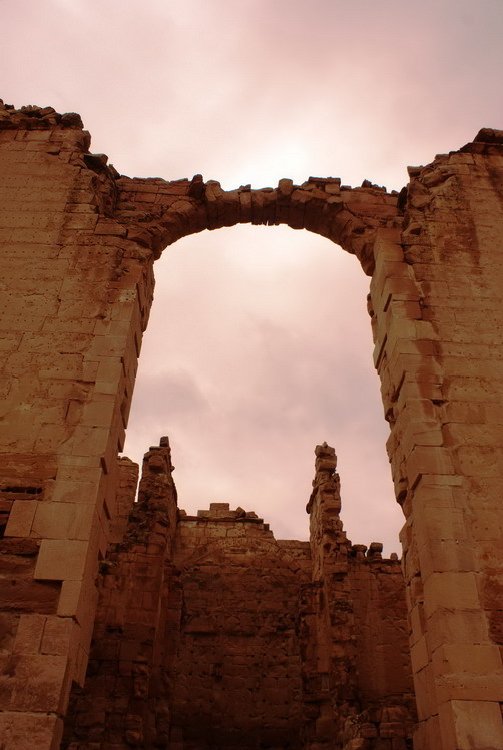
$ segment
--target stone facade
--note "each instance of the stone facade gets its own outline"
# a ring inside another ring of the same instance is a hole
[[[500,396],[503,373],[501,239],[503,235],[503,132],[483,128],[473,142],[422,167],[409,169],[410,183],[400,194],[390,194],[367,181],[353,190],[333,178],[311,178],[300,187],[285,179],[275,189],[223,191],[215,181],[135,179],[120,176],[103,155],[89,153],[90,138],[76,114],[58,115],[52,108],[26,107],[19,110],[0,105],[0,259],[2,274],[0,389],[0,472],[1,586],[0,619],[0,736],[6,750],[59,747],[71,686],[84,683],[97,604],[96,577],[110,542],[117,543],[126,526],[127,493],[134,482],[132,466],[116,462],[117,451],[122,449],[141,342],[153,297],[153,265],[165,246],[190,233],[239,223],[284,224],[322,234],[355,255],[371,279],[369,305],[375,342],[374,360],[381,380],[384,412],[391,429],[388,447],[397,497],[406,519],[402,537],[411,656],[418,715],[415,750],[499,750],[503,749],[502,586],[502,487],[503,413]],[[344,683],[345,708],[336,690],[319,715],[313,710],[312,742],[322,741],[324,721],[343,740],[342,716],[351,717],[354,687],[349,676]],[[322,575],[317,584],[327,619],[352,575],[333,571],[338,585],[329,590]],[[336,627],[317,657],[321,663],[340,636]],[[323,549],[317,549],[316,571],[335,564]],[[310,581],[304,595],[306,609],[312,611],[317,580]],[[340,670],[332,661],[321,669],[325,686]],[[361,570],[359,591],[374,591],[375,581]],[[345,615],[350,622],[365,604],[363,595]],[[367,669],[360,647],[347,657]],[[169,551],[168,531],[151,530],[162,537],[166,556]],[[369,623],[358,637],[364,638],[380,628]],[[316,627],[312,616],[306,612],[306,628]],[[335,718],[328,703],[334,700],[339,708]],[[343,541],[331,540],[334,548],[342,552]],[[383,647],[382,674],[387,672]]]

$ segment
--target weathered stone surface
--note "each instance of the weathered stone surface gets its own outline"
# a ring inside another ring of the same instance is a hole
[[[138,505],[133,507],[134,486],[129,483],[130,514],[123,541],[112,544],[101,569],[100,600],[85,687],[74,690],[67,719],[63,748],[145,747],[217,748],[350,748],[365,740],[368,750],[378,750],[385,739],[410,738],[414,719],[411,670],[408,655],[404,588],[399,562],[381,559],[382,544],[371,543],[368,556],[356,556],[354,546],[346,539],[339,516],[340,500],[335,451],[325,444],[316,448],[315,492],[310,502],[311,542],[276,540],[270,528],[255,513],[218,501],[193,516],[177,509],[168,442],[164,437],[159,448],[153,448],[145,455]],[[121,458],[120,465],[130,476],[133,467]],[[120,496],[125,508],[126,494]]]
[[[501,577],[503,415],[500,396],[503,369],[501,240],[503,233],[503,135],[484,127],[474,141],[424,166],[409,168],[410,183],[398,196],[365,181],[361,188],[349,189],[336,179],[311,177],[300,186],[282,179],[277,188],[223,190],[216,181],[136,179],[120,176],[103,155],[89,153],[90,137],[77,114],[58,115],[51,107],[28,106],[17,110],[0,102],[0,261],[4,283],[0,313],[0,534],[1,615],[6,623],[4,675],[10,686],[13,633],[26,616],[67,618],[76,624],[66,649],[59,682],[28,711],[21,691],[8,691],[0,709],[6,750],[24,746],[19,727],[26,725],[40,748],[57,747],[69,682],[83,682],[96,610],[95,579],[111,539],[117,544],[125,526],[124,498],[130,495],[134,470],[116,462],[117,449],[122,449],[143,330],[147,324],[153,289],[153,263],[165,246],[190,233],[245,222],[288,225],[322,234],[356,255],[371,280],[369,304],[384,410],[391,429],[388,447],[397,498],[407,518],[402,534],[415,689],[420,721],[415,737],[415,750],[501,747]],[[332,454],[321,455],[310,508],[316,536],[327,540],[327,552],[315,551],[312,579],[300,598],[309,618],[323,595],[327,617],[340,617],[325,567],[344,593],[351,580],[348,565],[383,566],[377,546],[346,546],[337,525],[329,531],[324,521],[340,509]],[[330,702],[304,706],[320,748],[334,727],[348,747],[365,747],[373,738],[353,735],[355,680],[343,672],[337,645],[335,660],[305,677],[313,695],[324,695],[332,674],[339,674],[349,697],[336,722]],[[156,515],[160,499],[153,499],[146,523],[131,551],[144,576],[151,556],[165,555],[167,531]],[[149,640],[158,574],[142,589],[147,615],[132,596],[126,617]],[[124,665],[115,688],[104,674],[105,693],[131,694],[128,680],[135,679],[139,696],[144,694],[144,675],[134,675]],[[142,718],[142,725],[128,727],[130,742],[149,742],[150,713],[132,705],[128,715]],[[452,654],[478,646],[488,656],[472,672]],[[377,736],[379,748],[403,748],[404,736]],[[356,592],[345,615],[346,624],[361,613]],[[364,574],[360,591],[373,591],[375,574]],[[346,658],[355,665],[361,648],[353,643]],[[380,689],[394,681],[384,671],[374,684]],[[166,476],[155,455],[150,476]],[[383,648],[394,630],[389,622],[383,630]],[[361,718],[371,736],[370,724],[395,722]],[[382,571],[383,591],[395,579]],[[33,668],[43,654],[32,650]]]

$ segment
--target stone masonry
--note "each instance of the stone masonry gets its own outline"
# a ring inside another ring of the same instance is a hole
[[[283,224],[319,233],[355,256],[371,279],[368,304],[375,341],[374,362],[380,377],[385,418],[390,426],[388,449],[397,498],[406,516],[402,538],[410,651],[418,718],[414,736],[414,750],[502,750],[503,646],[502,564],[503,350],[502,326],[503,132],[484,128],[472,142],[421,167],[409,168],[410,183],[397,195],[368,182],[352,190],[337,179],[312,177],[299,186],[284,178],[276,188],[223,190],[218,183],[197,175],[190,180],[135,179],[119,175],[103,154],[89,153],[90,137],[77,114],[58,115],[51,107],[14,108],[0,104],[0,262],[2,271],[0,314],[0,589],[0,741],[6,750],[59,748],[71,689],[85,681],[98,600],[97,574],[106,562],[109,543],[118,544],[127,526],[128,494],[135,483],[133,466],[116,458],[123,445],[141,342],[153,297],[153,265],[165,247],[188,234],[238,223]],[[343,674],[332,649],[370,673],[364,647],[344,642],[344,633],[326,622],[360,620],[370,592],[380,590],[378,612],[393,595],[361,569],[359,577],[342,569],[344,542],[337,536],[315,551],[312,564],[320,577],[306,582],[299,619],[304,629],[325,634],[311,641],[320,691],[331,696],[315,703],[305,741],[322,744],[330,733],[339,748],[352,722],[355,692],[380,690],[376,674],[356,690],[352,668]],[[168,560],[173,523],[152,531]],[[353,581],[361,594],[342,615],[336,605]],[[365,640],[384,635],[372,616],[354,637]],[[386,674],[386,641],[379,646],[381,676]],[[325,512],[313,500],[311,517],[329,518]],[[180,646],[188,656],[190,637],[180,633]],[[131,742],[145,730],[128,726]],[[164,587],[165,571],[153,578]],[[153,616],[144,625],[157,631]],[[320,541],[329,533],[317,528]],[[164,639],[154,649],[169,648]]]
[[[405,750],[410,747],[415,715],[403,579],[398,559],[382,560],[380,544],[353,545],[346,538],[339,515],[341,506],[334,448],[317,446],[317,470],[308,510],[311,521],[311,542],[276,540],[270,528],[253,512],[230,510],[228,503],[213,503],[193,517],[178,509],[168,442],[165,438],[145,455],[138,502],[133,505],[134,486],[130,494],[130,513],[123,541],[111,545],[99,577],[99,603],[86,683],[72,692],[62,747],[66,750],[126,750],[130,747],[165,748],[172,750],[269,750],[340,748],[344,750]],[[130,465],[121,463],[121,472],[132,470]]]

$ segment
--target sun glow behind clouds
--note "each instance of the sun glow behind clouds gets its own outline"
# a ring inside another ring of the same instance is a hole
[[[222,187],[226,190],[236,189],[245,174],[248,182],[254,188],[275,187],[280,179],[286,176],[299,182],[307,181],[309,174],[309,155],[305,140],[291,134],[285,133],[284,137],[278,142],[276,137],[264,140],[259,144],[255,155],[250,150],[245,156],[241,155],[238,168],[225,169],[225,178],[222,182]]]

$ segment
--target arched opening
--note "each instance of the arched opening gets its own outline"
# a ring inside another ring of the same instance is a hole
[[[354,542],[384,541],[386,553],[399,550],[397,533],[402,521],[401,511],[395,503],[385,445],[389,429],[383,418],[378,379],[371,362],[372,342],[366,302],[369,281],[355,260],[324,237],[306,232],[293,233],[286,227],[267,228],[246,225],[183,238],[165,250],[165,258],[157,262],[155,300],[144,340],[124,453],[137,460],[159,434],[170,433],[180,506],[192,512],[220,499],[255,511],[269,522],[278,538],[308,538],[308,520],[304,509],[310,494],[315,444],[326,439],[336,446],[342,480],[343,518],[348,535]]]

